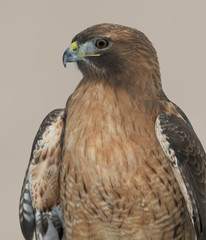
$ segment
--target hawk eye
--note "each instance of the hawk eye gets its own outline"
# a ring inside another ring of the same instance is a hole
[[[105,39],[98,39],[95,44],[95,45],[98,49],[102,49],[106,48],[109,44],[109,41]]]

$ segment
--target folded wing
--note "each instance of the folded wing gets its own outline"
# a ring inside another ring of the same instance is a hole
[[[172,168],[176,179],[179,185],[185,201],[196,236],[196,239],[206,239],[206,156],[203,148],[190,123],[183,113],[176,108],[179,113],[179,115],[163,113],[158,116],[156,122],[155,131],[156,129],[156,134],[161,146],[164,151],[166,156],[170,159]]]
[[[19,211],[20,223],[22,232],[26,240],[38,239],[48,240],[62,240],[64,236],[62,224],[62,217],[59,192],[59,176],[61,160],[61,153],[62,141],[64,132],[65,112],[63,109],[57,109],[48,114],[43,121],[37,133],[33,143],[30,159],[23,184],[20,201]]]

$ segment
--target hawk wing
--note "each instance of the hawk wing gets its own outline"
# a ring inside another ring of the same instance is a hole
[[[57,109],[48,114],[43,121],[37,133],[33,143],[30,159],[23,184],[20,201],[19,211],[20,223],[22,232],[26,240],[32,240],[35,232],[35,239],[39,240],[46,239],[52,240],[63,239],[63,232],[59,194],[59,173],[61,161],[61,148],[64,129],[65,116],[66,114],[63,109]]]
[[[179,185],[181,191],[185,200],[186,204],[192,223],[196,235],[196,239],[206,239],[206,155],[202,146],[189,121],[185,115],[180,109],[176,107],[177,111],[179,114],[178,116],[174,114],[168,114],[164,112],[159,115],[156,120],[155,128],[157,137],[164,152],[171,162],[171,165],[176,179]]]

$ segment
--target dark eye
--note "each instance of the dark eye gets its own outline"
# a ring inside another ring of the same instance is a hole
[[[109,44],[108,40],[104,39],[98,39],[95,44],[95,45],[98,49],[102,49],[106,48]]]

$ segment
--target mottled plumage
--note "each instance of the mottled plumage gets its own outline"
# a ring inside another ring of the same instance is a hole
[[[84,77],[68,100],[64,110],[57,110],[49,114],[44,120],[34,141],[29,165],[23,186],[20,204],[20,218],[21,226],[25,239],[31,240],[35,231],[36,239],[97,240],[109,239],[114,240],[168,240],[172,239],[191,240],[202,240],[206,238],[206,156],[203,148],[194,131],[190,122],[180,108],[168,100],[162,89],[159,66],[156,52],[151,43],[144,34],[135,29],[119,25],[109,24],[101,24],[86,29],[75,36],[70,46],[63,55],[63,62],[65,66],[69,62],[76,62]]]
[[[62,109],[57,109],[48,114],[45,119],[44,119],[34,140],[29,163],[23,185],[21,195],[19,212],[21,228],[26,240],[31,240],[35,234],[36,240],[45,239],[54,240],[59,239],[63,239],[62,214],[60,204],[59,186],[60,186],[59,178],[61,158],[61,150],[63,133],[65,116],[66,112]]]

